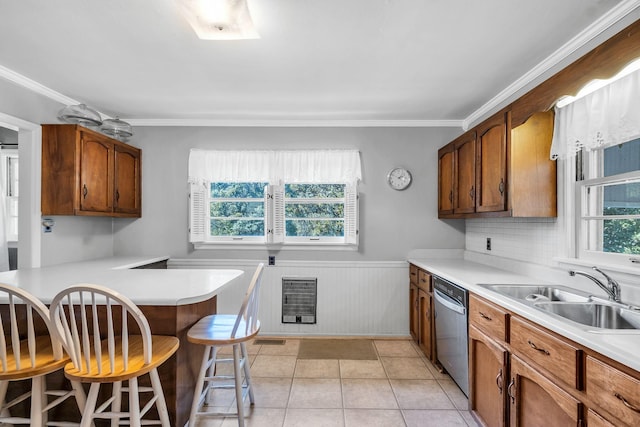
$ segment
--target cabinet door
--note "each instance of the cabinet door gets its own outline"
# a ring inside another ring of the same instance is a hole
[[[129,214],[140,216],[141,212],[140,206],[141,196],[140,185],[141,181],[140,166],[140,154],[139,150],[127,147],[115,145],[115,178],[114,211],[118,213]]]
[[[476,192],[475,188],[476,162],[476,145],[475,132],[464,135],[455,141],[454,172],[454,213],[473,213],[475,210],[475,202]]]
[[[451,144],[439,150],[438,177],[438,216],[453,214],[454,210],[454,156],[454,146]]]
[[[608,421],[590,408],[587,413],[587,423],[588,427],[615,427],[615,424]]]
[[[476,188],[476,212],[484,212],[506,211],[507,207],[506,201],[507,181],[507,114],[501,113],[486,122],[478,129],[477,146],[478,166]]]
[[[516,356],[511,355],[510,368],[510,382],[507,390],[510,403],[510,426],[515,427],[539,426],[552,427],[575,427],[582,424],[581,415],[582,411],[581,403]]]
[[[81,136],[80,153],[80,195],[80,213],[99,213],[112,212],[113,208],[113,164],[114,158],[113,154],[114,146],[110,141],[88,133],[82,132]]]
[[[423,290],[418,288],[418,302],[420,323],[419,326],[419,345],[428,359],[432,359],[432,340],[433,336],[432,331],[432,296]]]
[[[507,401],[506,384],[508,377],[508,352],[500,345],[473,326],[469,326],[470,378],[470,394],[469,398],[470,408],[483,422],[486,427],[500,427],[505,426]]]
[[[419,341],[419,312],[418,289],[417,285],[411,284],[410,285],[409,305],[410,329],[410,333],[413,339],[417,342]]]

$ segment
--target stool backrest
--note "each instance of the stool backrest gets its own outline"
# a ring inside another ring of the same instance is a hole
[[[138,307],[126,296],[101,285],[83,284],[72,286],[58,293],[53,299],[50,310],[52,320],[55,325],[57,334],[68,343],[68,353],[76,369],[91,374],[99,374],[114,373],[116,369],[128,370],[129,354],[129,335],[142,335],[144,364],[150,364],[152,354],[151,333],[147,319]],[[103,372],[103,358],[109,358],[108,372]],[[123,366],[116,366],[115,360],[117,355],[122,357]],[[91,365],[92,355],[98,363]]]
[[[259,294],[264,266],[264,263],[260,263],[257,267],[246,293],[234,326],[232,330],[231,337],[236,337],[237,330],[242,330],[245,336],[256,332],[259,324],[258,320]]]
[[[63,350],[62,343],[54,333],[52,323],[50,322],[49,311],[41,301],[29,293],[15,286],[0,283],[0,325],[0,371],[6,373],[16,370],[35,367],[38,353],[36,342],[36,335],[42,335],[43,329],[50,336],[53,355],[56,360],[60,360],[63,356]],[[26,338],[28,359],[26,367],[22,362],[23,357],[21,343]],[[12,354],[16,365],[9,366],[7,357]]]

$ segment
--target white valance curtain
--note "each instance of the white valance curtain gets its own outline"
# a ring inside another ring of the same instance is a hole
[[[192,149],[189,158],[189,182],[193,183],[204,182],[265,182],[276,184],[282,181],[288,183],[354,183],[362,179],[360,153],[356,150],[306,150],[284,151],[229,151]]]
[[[623,143],[640,137],[640,70],[619,79],[600,89],[563,107],[556,107],[554,133],[551,151],[551,159],[566,158],[573,156],[584,147],[588,150],[600,149]]]

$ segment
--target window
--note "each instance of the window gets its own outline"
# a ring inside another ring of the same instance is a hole
[[[589,258],[596,256],[600,259],[607,254],[612,254],[611,261],[615,262],[615,256],[627,262],[629,255],[640,255],[640,138],[625,143],[599,150],[585,151],[577,158],[577,169],[582,171],[583,177],[578,177],[576,192],[578,196],[578,222],[577,226],[580,257]]]
[[[344,245],[357,245],[358,229],[357,182],[360,176],[359,153],[354,151],[228,152],[192,150],[189,163],[191,188],[190,197],[190,240],[198,248],[204,248],[213,244]]]
[[[5,200],[6,218],[6,236],[8,241],[18,241],[18,209],[19,183],[18,179],[19,169],[18,154],[17,150],[2,150],[0,157],[2,164],[1,170],[2,172],[2,182],[1,182]]]
[[[570,159],[577,155],[575,161],[564,162],[566,199],[564,207],[568,224],[566,234],[570,255],[591,262],[629,265],[630,261],[640,260],[640,95],[640,61],[635,61],[611,79],[587,85],[565,105],[557,104],[551,154],[551,158]]]

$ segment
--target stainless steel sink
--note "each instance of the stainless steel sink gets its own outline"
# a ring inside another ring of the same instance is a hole
[[[592,302],[585,303],[571,302],[536,302],[534,306],[547,312],[589,327],[604,329],[640,329],[640,313],[622,306],[615,304]]]
[[[494,284],[490,285],[482,285],[485,287],[506,296],[532,302],[545,301],[587,302],[591,300],[591,295],[566,287],[561,286],[539,285],[532,285],[526,284],[522,285],[500,284]]]

